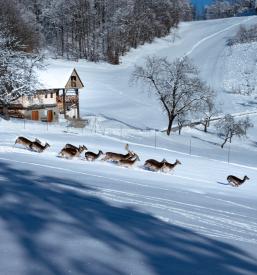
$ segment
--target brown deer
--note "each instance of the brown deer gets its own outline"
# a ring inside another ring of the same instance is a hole
[[[165,161],[163,166],[161,170],[164,172],[168,172],[172,170],[179,164],[180,164],[182,163],[178,160],[176,160],[175,163],[170,163],[167,161]]]
[[[118,164],[121,166],[126,167],[128,168],[133,166],[136,162],[136,161],[140,161],[140,160],[137,154],[134,154],[135,158],[134,157],[126,159],[122,159],[118,161]]]
[[[105,153],[105,157],[102,159],[105,161],[109,161],[118,162],[123,159],[127,159],[133,157],[134,155],[134,153],[129,150],[129,145],[127,144],[126,143],[125,148],[128,152],[127,154],[122,154],[111,152],[107,152]]]
[[[81,145],[78,149],[78,150],[70,148],[64,148],[60,151],[59,155],[60,157],[64,157],[68,159],[72,159],[71,158],[80,156],[80,154],[86,149],[82,146]]]
[[[152,159],[149,159],[145,161],[144,166],[146,168],[152,171],[159,171],[163,169],[167,162],[164,158],[161,162],[160,162],[156,160]]]
[[[27,149],[30,149],[30,144],[31,146],[32,141],[24,137],[21,136],[19,137],[15,140],[15,145],[18,144],[24,145]]]
[[[100,149],[98,153],[99,154],[94,153],[89,151],[85,153],[85,159],[89,161],[94,161],[100,157],[100,156],[104,154],[103,153]]]
[[[231,175],[230,174],[227,178],[227,180],[232,186],[237,187],[242,184],[247,180],[248,180],[250,179],[246,176],[245,175],[243,179],[241,179],[235,176]]]
[[[86,146],[82,145],[82,146],[79,145],[79,147],[76,146],[71,144],[66,144],[64,147],[64,149],[69,149],[67,148],[72,149],[79,150],[80,147],[82,147],[85,149],[83,150],[88,150]]]
[[[46,145],[42,145],[40,141],[39,143],[38,139],[37,141],[31,142],[30,146],[29,147],[31,150],[36,152],[40,153],[44,151],[49,147],[51,146],[47,143],[44,144]]]
[[[30,147],[32,143],[32,141],[24,137],[21,136],[17,138],[14,145],[19,144],[24,145],[27,149],[31,149]],[[36,138],[34,142],[37,142],[41,144],[41,141],[37,139]]]

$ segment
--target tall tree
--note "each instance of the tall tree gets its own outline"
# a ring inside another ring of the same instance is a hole
[[[168,120],[167,135],[170,135],[174,121],[178,116],[182,117],[193,111],[199,111],[202,105],[201,103],[207,100],[207,98],[211,96],[208,87],[206,87],[205,83],[201,81],[197,68],[193,64],[190,59],[186,57],[170,62],[166,58],[152,57],[148,57],[144,66],[136,66],[131,78],[135,81],[141,81],[151,94],[155,95],[155,96],[160,103],[167,116]]]

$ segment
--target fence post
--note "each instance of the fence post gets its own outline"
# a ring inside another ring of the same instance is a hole
[[[155,128],[155,149],[157,146],[157,133],[156,132],[157,130]]]
[[[97,125],[96,127],[97,121],[96,116],[95,118],[94,127],[95,125],[94,129],[95,127],[95,132],[96,134],[96,129]]]
[[[228,158],[227,159],[229,165],[230,162],[230,145],[229,143],[228,150]]]
[[[190,136],[189,145],[189,153],[191,156],[192,150],[192,136]]]

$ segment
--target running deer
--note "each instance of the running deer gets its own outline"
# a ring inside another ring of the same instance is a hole
[[[90,161],[94,161],[100,157],[100,156],[104,154],[103,153],[100,149],[98,153],[99,154],[97,154],[93,152],[89,152],[91,151],[86,152],[85,155],[86,160]]]
[[[36,152],[40,153],[44,151],[49,147],[51,146],[46,142],[45,145],[42,145],[40,141],[38,140],[37,140],[33,142],[32,141],[29,147],[31,150]]]
[[[232,186],[237,187],[242,184],[247,180],[248,180],[250,179],[246,176],[245,175],[243,179],[238,178],[238,177],[231,175],[230,174],[227,178],[228,181]]]
[[[149,159],[145,161],[144,166],[146,168],[152,171],[158,171],[162,170],[165,166],[167,162],[164,158],[161,162],[160,162],[156,160],[152,159]]]
[[[78,150],[70,148],[64,148],[60,151],[59,155],[60,157],[64,157],[68,159],[72,159],[71,158],[80,156],[81,153],[85,150],[84,146],[79,146]]]
[[[70,149],[79,150],[80,147],[84,148],[84,150],[87,150],[87,147],[83,145],[81,147],[79,144],[79,147],[75,146],[71,144],[66,144],[64,148],[65,149]]]
[[[176,160],[175,163],[170,163],[167,161],[164,162],[165,165],[163,165],[162,170],[164,172],[168,172],[172,170],[179,164],[180,164],[182,163],[178,160]]]
[[[18,144],[24,145],[27,149],[31,149],[30,147],[32,143],[32,141],[24,137],[21,136],[17,138],[15,142],[15,145]],[[37,139],[36,138],[34,142],[42,143],[41,142],[41,141]]]
[[[33,141],[31,141],[28,139],[24,137],[21,136],[17,138],[15,142],[15,145],[18,144],[24,145],[27,149],[29,149],[32,142]]]
[[[140,161],[140,160],[137,154],[134,154],[134,157],[133,157],[126,159],[122,159],[117,163],[121,166],[126,167],[128,168],[133,166],[136,162],[136,161]]]
[[[105,153],[105,157],[103,159],[104,161],[108,161],[119,162],[119,161],[124,159],[128,159],[134,156],[134,153],[129,150],[129,145],[127,144],[126,143],[125,148],[128,152],[127,154],[122,154],[111,152],[107,152]]]

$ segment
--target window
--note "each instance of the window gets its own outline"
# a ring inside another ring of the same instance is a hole
[[[51,91],[50,97],[53,98],[53,93]]]
[[[45,95],[45,98],[47,98],[48,94],[47,96],[47,92]]]
[[[76,85],[76,76],[71,76],[71,87],[74,87],[75,89]]]

